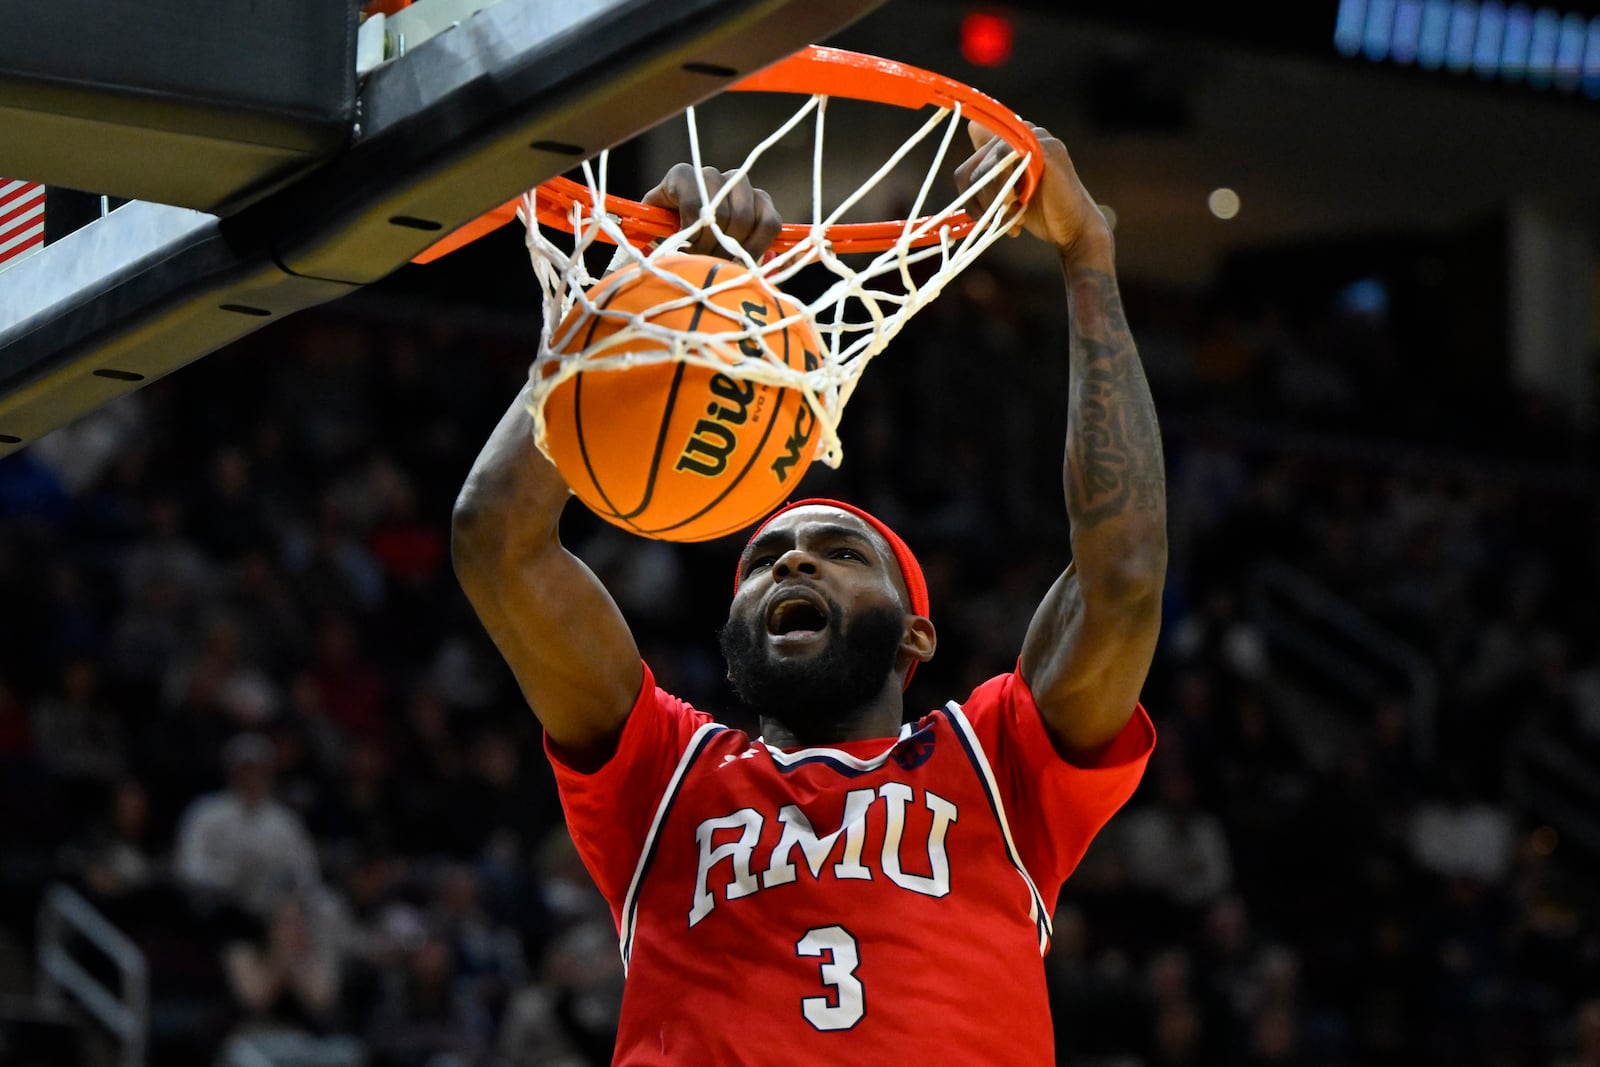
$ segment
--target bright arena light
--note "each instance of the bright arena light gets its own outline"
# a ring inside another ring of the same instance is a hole
[[[1219,219],[1226,220],[1234,218],[1240,210],[1241,202],[1237,193],[1230,188],[1221,187],[1212,191],[1208,198],[1207,203],[1211,213]]]

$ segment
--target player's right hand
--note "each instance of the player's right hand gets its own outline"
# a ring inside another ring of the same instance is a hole
[[[754,187],[742,177],[719,205],[715,217],[717,227],[739,244],[758,261],[778,236],[783,221],[766,191]],[[658,185],[643,197],[644,204],[678,210],[681,228],[688,228],[697,222],[704,202],[694,168],[689,163],[678,163],[671,168]],[[692,253],[726,256],[728,252],[717,241],[710,228],[706,227],[696,234],[688,248]],[[702,168],[706,198],[714,197],[734,175],[734,171],[722,172],[708,166]]]
[[[1081,181],[1064,144],[1043,127],[1029,123],[1043,153],[1044,174],[1017,226],[1055,245],[1064,256],[1091,258],[1111,246],[1111,229],[1103,213]],[[1005,141],[974,121],[968,127],[975,151],[956,171],[957,188],[964,190],[975,184],[1013,150]],[[974,194],[981,207],[986,207],[994,194],[983,189]]]

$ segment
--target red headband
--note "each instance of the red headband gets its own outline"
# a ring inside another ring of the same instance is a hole
[[[930,609],[926,580],[920,564],[907,544],[884,522],[862,509],[844,502],[823,498],[809,498],[790,503],[772,513],[752,532],[745,548],[777,517],[787,512],[803,506],[824,506],[848,512],[863,520],[883,537],[897,561],[910,601],[911,613],[929,618]],[[734,590],[738,590],[741,580],[741,568],[736,567]],[[914,661],[907,673],[907,685],[916,666]]]

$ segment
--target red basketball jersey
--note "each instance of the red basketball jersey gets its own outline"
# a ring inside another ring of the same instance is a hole
[[[1067,763],[1055,752],[1026,684],[1017,673],[997,677],[890,738],[784,752],[723,725],[656,687],[649,670],[614,757],[593,775],[576,772],[549,746],[573,839],[616,917],[627,972],[616,1065],[842,1064],[1051,1064],[1055,1060],[1042,963],[1059,888],[1101,826],[1134,791],[1154,743],[1154,731],[1142,708],[1092,767]]]

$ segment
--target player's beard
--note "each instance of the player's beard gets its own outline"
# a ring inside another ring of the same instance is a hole
[[[793,658],[775,656],[767,645],[765,628],[758,615],[730,621],[718,635],[733,687],[746,706],[759,717],[780,722],[800,740],[828,742],[835,729],[856,720],[882,692],[892,672],[904,629],[904,613],[894,604],[865,610],[841,627],[839,606],[830,599],[828,605],[829,627],[825,646],[813,655]]]

